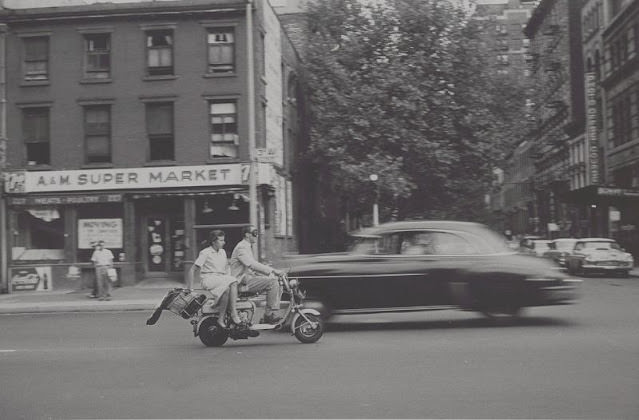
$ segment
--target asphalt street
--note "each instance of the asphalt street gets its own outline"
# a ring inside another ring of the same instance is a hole
[[[323,338],[316,344],[304,345],[287,333],[269,333],[247,341],[230,341],[222,348],[206,348],[193,335],[187,322],[166,312],[156,326],[145,326],[149,311],[0,315],[0,419],[89,418],[604,418],[639,419],[639,278],[622,279],[584,278],[583,297],[576,305],[530,309],[522,320],[491,322],[474,313],[451,311],[410,314],[338,317],[330,323]]]

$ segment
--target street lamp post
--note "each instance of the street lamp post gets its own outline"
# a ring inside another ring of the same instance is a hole
[[[377,183],[378,179],[378,175],[376,174],[370,174],[369,178],[375,185],[375,197],[373,207],[373,226],[375,226],[379,225],[379,211],[378,207],[379,191],[379,187]]]

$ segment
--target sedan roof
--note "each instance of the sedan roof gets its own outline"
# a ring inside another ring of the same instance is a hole
[[[581,238],[577,240],[580,242],[617,242],[613,239],[607,238],[589,237],[587,238]]]
[[[359,237],[376,236],[388,231],[403,230],[437,229],[446,230],[458,230],[470,232],[485,232],[488,228],[482,224],[471,222],[440,220],[421,220],[417,221],[404,221],[384,223],[374,227],[368,227],[352,233],[349,235]]]

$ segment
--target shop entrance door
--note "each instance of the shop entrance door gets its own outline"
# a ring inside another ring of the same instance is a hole
[[[147,215],[145,225],[146,229],[145,262],[146,273],[152,275],[161,273],[165,275],[169,271],[170,265],[169,254],[170,256],[168,228],[169,218],[165,215]]]

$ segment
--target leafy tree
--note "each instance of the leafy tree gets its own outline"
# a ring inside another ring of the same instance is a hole
[[[323,199],[347,201],[349,213],[368,213],[374,193],[379,192],[382,220],[388,220],[394,208],[400,218],[431,217],[482,220],[483,200],[491,185],[493,168],[499,165],[513,137],[509,128],[522,114],[523,88],[517,80],[496,76],[486,56],[477,27],[464,11],[454,7],[448,1],[428,0],[389,0],[379,3],[365,4],[356,0],[316,0],[308,9],[308,45],[304,53],[311,103],[311,141],[305,160],[315,172],[325,194]],[[375,173],[380,177],[375,186],[369,180],[369,175]]]

